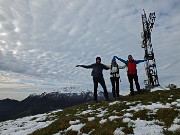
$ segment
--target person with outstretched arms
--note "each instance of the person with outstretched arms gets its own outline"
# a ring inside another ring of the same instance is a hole
[[[128,55],[128,60],[125,60],[116,56],[112,57],[115,59],[117,59],[126,64],[127,68],[127,72],[128,80],[130,84],[130,95],[132,96],[134,95],[133,80],[134,80],[138,94],[142,93],[141,92],[140,86],[138,81],[137,68],[136,68],[139,63],[146,61],[147,60],[134,60],[132,56],[133,55]]]
[[[123,69],[127,66],[126,65],[120,66],[122,65],[117,64],[116,59],[112,59],[111,62],[111,64],[110,65],[106,65],[110,70],[110,80],[112,87],[112,93],[114,98],[119,97],[120,92],[119,89],[119,80],[121,82],[120,76],[119,69]]]
[[[94,89],[94,101],[97,102],[98,102],[97,97],[97,93],[98,83],[100,83],[104,91],[104,96],[106,100],[109,100],[109,98],[105,82],[103,75],[103,71],[104,69],[106,70],[110,69],[108,67],[101,63],[101,59],[100,57],[96,57],[96,63],[89,65],[78,65],[75,67],[82,67],[88,69],[92,69],[92,71],[91,76],[93,77]]]

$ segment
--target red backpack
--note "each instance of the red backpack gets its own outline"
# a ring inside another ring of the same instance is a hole
[[[128,69],[127,73],[130,74],[137,74],[136,63],[133,59],[132,61],[128,61],[127,65]]]

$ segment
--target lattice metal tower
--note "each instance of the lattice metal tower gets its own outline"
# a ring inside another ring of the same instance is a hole
[[[142,18],[143,32],[141,34],[142,40],[143,38],[142,42],[142,46],[140,47],[144,48],[145,54],[144,53],[144,58],[148,60],[146,61],[145,65],[145,69],[147,77],[147,79],[145,80],[144,81],[146,89],[148,86],[148,88],[152,88],[158,86],[159,86],[158,74],[157,73],[156,63],[153,50],[151,40],[151,35],[152,29],[155,21],[156,15],[155,17],[155,12],[149,14],[149,18],[147,20],[146,14],[143,8],[144,13],[142,14]]]

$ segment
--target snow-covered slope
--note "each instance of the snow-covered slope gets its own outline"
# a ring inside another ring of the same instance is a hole
[[[152,41],[156,59],[159,78],[162,86],[172,83],[180,85],[179,78],[180,72],[178,72],[180,64],[180,41],[179,37],[180,33],[180,10],[180,4],[179,0],[175,0],[171,1],[167,0],[150,1],[142,0],[133,1],[129,0],[113,0],[109,1],[83,0],[74,1],[70,0],[45,0],[41,1],[33,0],[17,1],[7,0],[1,0],[0,3],[0,89],[4,97],[15,91],[25,92],[31,93],[31,90],[48,90],[59,89],[60,87],[79,86],[92,90],[92,82],[89,70],[74,67],[78,64],[90,64],[95,62],[95,56],[102,56],[102,63],[109,64],[114,55],[127,59],[127,54],[132,54],[135,59],[143,59],[144,53],[141,47],[141,33],[142,29],[141,18],[141,14],[144,8],[147,13],[156,12],[156,19],[152,34]],[[126,74],[126,70],[120,70],[121,80],[120,89],[123,91],[127,90],[129,86]],[[140,83],[143,88],[143,80],[146,78],[143,64],[139,64],[138,67]],[[109,78],[109,71],[103,71],[109,92],[111,88]],[[7,93],[7,89],[12,91]]]
[[[26,135],[33,132],[34,131],[42,128],[47,126],[53,122],[56,118],[57,117],[53,114],[58,111],[62,111],[63,110],[58,110],[56,111],[54,111],[50,113],[40,114],[32,116],[25,117],[14,120],[4,121],[6,122],[0,122],[0,134],[3,135]]]

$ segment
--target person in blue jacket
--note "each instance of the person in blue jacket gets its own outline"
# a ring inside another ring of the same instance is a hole
[[[137,70],[136,65],[142,62],[147,61],[145,60],[134,60],[132,56],[133,55],[128,55],[128,60],[125,60],[121,58],[119,58],[116,56],[112,57],[117,59],[119,60],[127,65],[127,74],[130,85],[130,93],[133,97],[134,94],[133,81],[134,80],[136,87],[137,90],[139,94],[141,93],[140,86],[138,80]]]
[[[96,63],[89,65],[78,65],[75,67],[82,67],[88,69],[92,69],[92,71],[91,76],[93,77],[94,87],[94,101],[98,102],[97,99],[97,93],[98,83],[100,83],[104,91],[104,95],[107,101],[108,99],[109,101],[109,98],[105,82],[102,71],[104,70],[102,69],[108,70],[109,68],[103,64],[101,63],[101,59],[100,57],[96,57]]]

